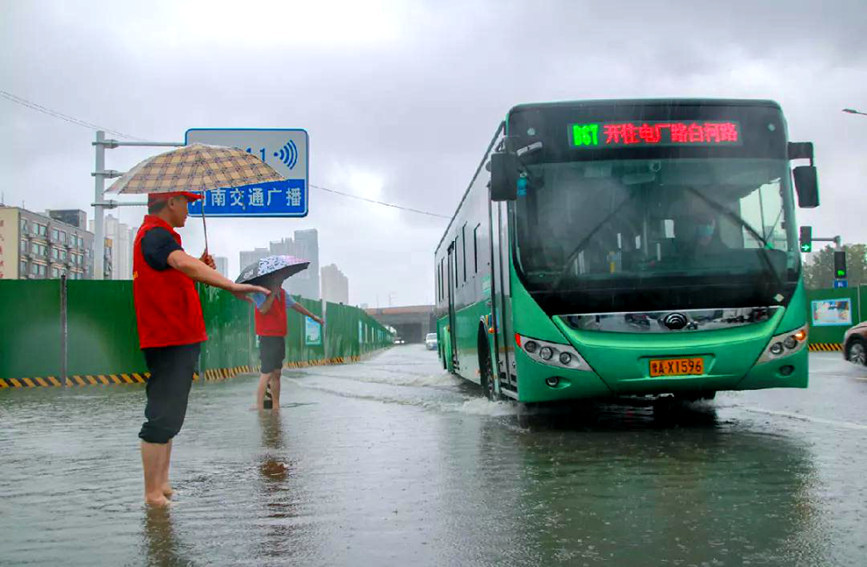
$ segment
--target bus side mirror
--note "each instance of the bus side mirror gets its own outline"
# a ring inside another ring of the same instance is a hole
[[[793,172],[795,184],[798,196],[798,200],[800,208],[815,208],[819,206],[819,192],[816,166],[798,166],[794,168]]]
[[[517,158],[513,153],[492,153],[490,162],[491,182],[491,201],[511,201],[517,199],[517,184],[519,171]]]

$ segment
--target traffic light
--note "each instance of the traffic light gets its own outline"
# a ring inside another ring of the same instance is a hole
[[[812,226],[800,226],[800,250],[804,253],[808,253],[812,251]]]
[[[846,279],[847,277],[846,255],[845,251],[834,251],[834,275],[835,279]]]

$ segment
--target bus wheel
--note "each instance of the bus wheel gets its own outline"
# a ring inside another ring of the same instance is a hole
[[[493,367],[486,341],[480,339],[480,348],[481,362],[480,366],[481,384],[487,398],[491,401],[497,401],[499,397],[495,390],[495,382],[493,374]]]
[[[846,352],[846,359],[854,363],[862,365],[867,365],[867,349],[864,342],[856,338],[851,341],[847,347]]]

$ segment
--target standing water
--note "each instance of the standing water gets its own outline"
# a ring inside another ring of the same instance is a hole
[[[867,424],[854,412],[844,421],[837,410],[819,416],[815,395],[850,387],[837,403],[867,397],[863,382],[848,366],[837,372],[836,360],[820,360],[828,372],[803,393],[784,391],[722,395],[712,404],[660,409],[599,404],[548,408],[520,421],[514,403],[488,403],[476,387],[443,373],[434,354],[413,345],[394,348],[360,364],[284,372],[283,407],[279,413],[251,411],[256,377],[194,386],[185,428],[175,441],[172,476],[176,494],[170,509],[149,511],[143,504],[137,432],[143,419],[144,391],[140,386],[0,391],[0,563],[84,565],[287,565],[858,565],[866,558]]]

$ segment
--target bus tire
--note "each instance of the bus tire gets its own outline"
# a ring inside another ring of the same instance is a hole
[[[486,397],[491,401],[497,401],[499,397],[495,390],[495,382],[493,374],[493,367],[488,343],[486,335],[485,336],[480,329],[478,342],[479,362],[481,385]]]
[[[846,347],[845,358],[849,361],[858,364],[867,365],[867,344],[861,339],[856,337],[850,340]]]

